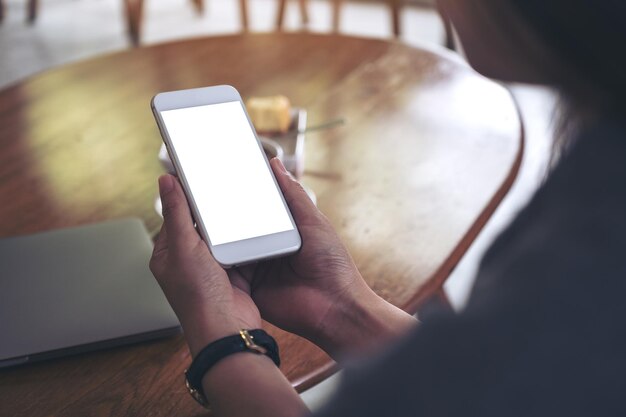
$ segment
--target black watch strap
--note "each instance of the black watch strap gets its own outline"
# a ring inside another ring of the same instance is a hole
[[[203,406],[208,407],[208,402],[202,390],[202,379],[208,370],[216,363],[225,357],[235,353],[244,352],[249,352],[259,354],[263,354],[269,356],[276,365],[280,367],[280,362],[278,346],[275,340],[263,330],[259,329],[253,330],[240,330],[239,334],[226,337],[213,342],[207,346],[195,357],[190,366],[185,372],[186,381],[187,387],[192,396]]]

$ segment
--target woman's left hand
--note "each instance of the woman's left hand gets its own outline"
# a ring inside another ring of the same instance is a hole
[[[155,245],[150,267],[181,323],[193,358],[208,344],[218,339],[238,333],[240,329],[254,329],[262,327],[259,312],[251,298],[249,284],[242,276],[240,270],[233,269],[226,272],[213,258],[208,248],[195,229],[187,201],[178,180],[173,176],[165,175],[158,180],[163,207],[164,223]],[[303,416],[308,414],[308,410],[287,379],[266,355],[229,355],[216,363],[203,377],[203,389],[215,414],[234,416]]]
[[[255,329],[261,327],[260,313],[250,296],[250,286],[238,270],[233,270],[228,273],[217,263],[195,229],[187,201],[181,186],[176,178],[170,175],[164,175],[158,180],[163,209],[164,222],[154,247],[150,268],[157,280],[180,321],[193,357],[205,346],[215,340],[238,333],[239,329]]]

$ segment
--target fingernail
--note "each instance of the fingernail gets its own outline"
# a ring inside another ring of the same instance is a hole
[[[173,179],[171,175],[166,174],[159,177],[158,181],[159,185],[159,191],[161,196],[169,192],[173,189]]]

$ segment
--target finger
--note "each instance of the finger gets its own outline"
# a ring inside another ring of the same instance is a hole
[[[158,257],[162,253],[164,253],[167,249],[167,235],[164,222],[163,222],[154,242],[153,253],[153,257]]]
[[[234,268],[226,271],[230,281],[233,286],[241,290],[246,294],[250,295],[251,291],[250,283],[242,273],[239,269],[234,269]]]
[[[159,189],[163,207],[162,211],[164,219],[164,226],[169,246],[182,246],[196,243],[200,239],[193,225],[193,222],[188,203],[181,186],[177,179],[171,175],[167,174],[159,177]]]
[[[321,217],[318,209],[312,201],[300,183],[288,173],[281,161],[277,158],[273,158],[270,162],[273,171],[296,223],[300,225],[310,223],[319,223]]]
[[[254,277],[259,264],[257,263],[253,263],[242,266],[240,266],[236,268],[231,268],[228,272],[230,277],[230,271],[234,271],[236,270],[239,275],[249,283],[251,283]]]
[[[161,271],[167,250],[167,239],[164,225],[162,225],[160,230],[154,242],[154,244],[151,258],[149,262],[149,267],[152,272],[157,280],[161,275]]]

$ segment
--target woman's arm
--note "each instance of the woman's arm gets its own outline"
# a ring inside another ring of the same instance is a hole
[[[372,291],[369,287],[361,288],[343,301],[334,305],[327,318],[323,320],[317,332],[310,339],[337,361],[341,363],[345,358],[353,358],[371,355],[384,348],[417,327],[418,323],[417,319],[402,310],[387,302]]]
[[[297,224],[303,242],[301,250],[292,256],[261,264],[255,269],[242,272],[248,276],[252,290],[251,294],[264,319],[286,330],[303,336],[322,348],[336,360],[341,361],[344,357],[367,354],[386,345],[416,326],[417,322],[415,318],[384,300],[371,290],[359,272],[352,258],[328,220],[312,202],[302,187],[284,168],[278,159],[273,159],[271,163],[274,173]]]
[[[180,185],[173,176],[162,176],[159,181],[161,197],[163,204],[164,224],[155,245],[150,267],[180,321],[192,355],[194,359],[204,347],[221,338],[238,334],[240,329],[255,329],[261,327],[261,319],[258,310],[249,296],[250,286],[239,276],[228,277],[226,273],[213,258],[195,230],[187,202]],[[233,417],[241,416],[270,417],[294,417],[309,414],[306,406],[278,368],[267,356],[248,352],[241,352],[225,357],[210,368],[204,376],[202,384],[211,409],[218,415]]]
[[[295,255],[251,266],[229,269],[227,273],[215,260],[195,229],[186,198],[176,177],[165,175],[159,181],[165,223],[156,242],[150,266],[180,321],[193,356],[214,340],[237,334],[240,329],[261,328],[261,316],[280,327],[310,339],[340,361],[343,357],[367,354],[381,348],[416,325],[414,318],[380,298],[365,283],[350,256],[328,221],[312,203],[300,185],[289,176],[280,162],[273,160],[272,166],[298,226],[303,242],[301,250]],[[250,353],[237,353],[219,361],[205,375],[203,386],[211,405],[218,413],[231,416],[256,415],[287,416],[305,414],[307,410],[297,394],[282,374],[268,358]]]
[[[217,416],[242,417],[299,417],[311,414],[306,406],[289,382],[275,364],[267,356],[248,353],[239,353],[225,358],[217,363],[205,376],[203,380],[203,387],[211,408]]]

